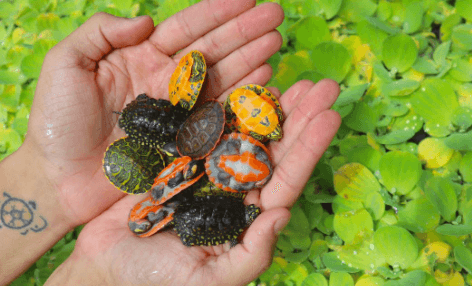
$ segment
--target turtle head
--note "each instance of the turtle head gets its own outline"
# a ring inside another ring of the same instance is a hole
[[[245,217],[247,225],[248,226],[252,224],[252,223],[257,217],[261,212],[261,209],[253,204],[249,205],[248,204],[245,208]]]

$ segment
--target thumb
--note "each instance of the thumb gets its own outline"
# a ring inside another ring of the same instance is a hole
[[[214,273],[220,273],[225,277],[218,277],[224,281],[232,281],[236,285],[246,285],[266,270],[271,265],[273,252],[277,239],[277,234],[288,222],[290,218],[290,211],[286,208],[277,208],[262,212],[248,229],[243,239],[242,243],[237,245],[228,252],[229,257],[223,261],[226,263],[216,263],[217,267],[224,269],[219,269]]]
[[[57,64],[62,64],[57,61],[56,56],[62,54],[68,57],[68,62],[63,64],[70,66],[70,60],[71,54],[76,61],[75,64],[86,66],[92,62],[98,61],[115,49],[138,44],[148,38],[155,28],[151,17],[147,16],[142,16],[130,19],[117,17],[103,12],[100,12],[95,14],[77,29],[53,48],[50,53],[55,56],[48,55],[55,60]]]

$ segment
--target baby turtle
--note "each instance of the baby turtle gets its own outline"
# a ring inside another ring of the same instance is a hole
[[[151,189],[155,178],[164,167],[164,161],[162,155],[157,149],[153,148],[149,145],[144,145],[140,144],[129,137],[125,137],[118,140],[113,143],[107,148],[103,161],[103,167],[105,175],[114,186],[126,193],[133,194],[137,194],[146,192]]]
[[[146,237],[150,236],[154,234],[169,224],[173,220],[173,216],[176,208],[179,203],[174,201],[169,203],[160,205],[153,203],[151,196],[146,198],[133,207],[129,215],[128,226],[131,231],[135,234],[140,237]]]
[[[176,143],[177,149],[181,156],[189,156],[193,159],[198,160],[207,156],[215,147],[219,141],[224,130],[225,116],[222,104],[215,100],[211,100],[206,102],[193,113],[187,119],[181,126],[177,134]]]
[[[236,128],[242,133],[247,134],[260,141],[268,139],[279,141],[282,137],[282,129],[280,124],[283,120],[283,114],[279,103],[275,96],[272,95],[269,90],[264,87],[253,84],[249,84],[241,87],[233,91],[227,98],[225,102],[225,109],[227,116],[226,122],[231,126]]]
[[[193,160],[189,157],[185,156],[176,159],[159,173],[155,180],[151,190],[151,196],[154,204],[161,204],[163,203],[196,182],[204,175],[203,166],[199,166],[201,162]]]
[[[195,50],[182,57],[177,67],[171,77],[169,84],[169,97],[172,104],[176,106],[178,102],[184,109],[190,110],[194,105],[202,88],[206,73],[207,70],[205,60],[202,53]]]
[[[241,199],[227,196],[206,196],[204,197],[195,197],[194,201],[180,204],[173,216],[173,220],[174,228],[184,245],[188,246],[199,245],[216,245],[223,244],[230,241],[232,246],[236,245],[238,236],[254,221],[261,211],[256,205],[244,205]]]
[[[119,125],[131,139],[141,144],[149,145],[153,147],[162,148],[165,144],[175,141],[176,135],[182,123],[187,119],[189,112],[179,106],[173,106],[169,101],[161,99],[157,100],[149,97],[145,94],[140,94],[136,99],[131,102],[124,108],[118,121]]]
[[[231,192],[246,192],[255,188],[260,188],[264,186],[272,176],[273,172],[273,168],[270,159],[269,151],[262,143],[247,135],[240,133],[232,133],[223,136],[220,143],[206,159],[205,168],[210,181],[223,190]]]

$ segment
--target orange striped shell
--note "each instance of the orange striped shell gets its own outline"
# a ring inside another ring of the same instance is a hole
[[[250,135],[260,141],[268,139],[277,140],[281,139],[282,135],[281,123],[283,120],[283,115],[282,110],[278,101],[265,87],[253,84],[249,84],[241,87],[233,91],[227,98],[225,105],[225,110],[227,114],[227,124],[238,129],[242,133]]]
[[[270,160],[270,153],[264,145],[255,139],[247,135],[240,133],[233,133],[223,136],[220,143],[206,159],[205,169],[210,181],[216,185],[217,187],[229,192],[246,192],[253,189],[263,187],[270,179],[273,173],[273,167]]]
[[[190,110],[196,102],[204,81],[207,70],[205,60],[201,52],[195,50],[182,57],[177,67],[171,77],[169,84],[169,97],[172,104],[176,106],[179,102],[183,108]]]

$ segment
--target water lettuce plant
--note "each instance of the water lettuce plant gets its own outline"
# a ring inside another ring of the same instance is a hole
[[[314,81],[329,77],[341,85],[341,94],[332,108],[342,115],[343,123],[334,140],[316,167],[299,200],[292,210],[292,219],[280,235],[271,267],[250,285],[323,285],[336,286],[365,285],[472,285],[472,53],[472,0],[273,0],[284,7],[286,19],[278,29],[284,39],[283,48],[269,60],[275,72],[269,85],[278,87],[282,92],[298,80],[307,79]],[[47,51],[96,12],[103,11],[120,16],[150,15],[156,23],[196,2],[196,0],[94,0],[17,0],[0,2],[0,160],[13,152],[21,145],[27,130],[28,117],[41,64]],[[52,272],[71,253],[80,227],[67,235],[12,285],[42,285]]]

